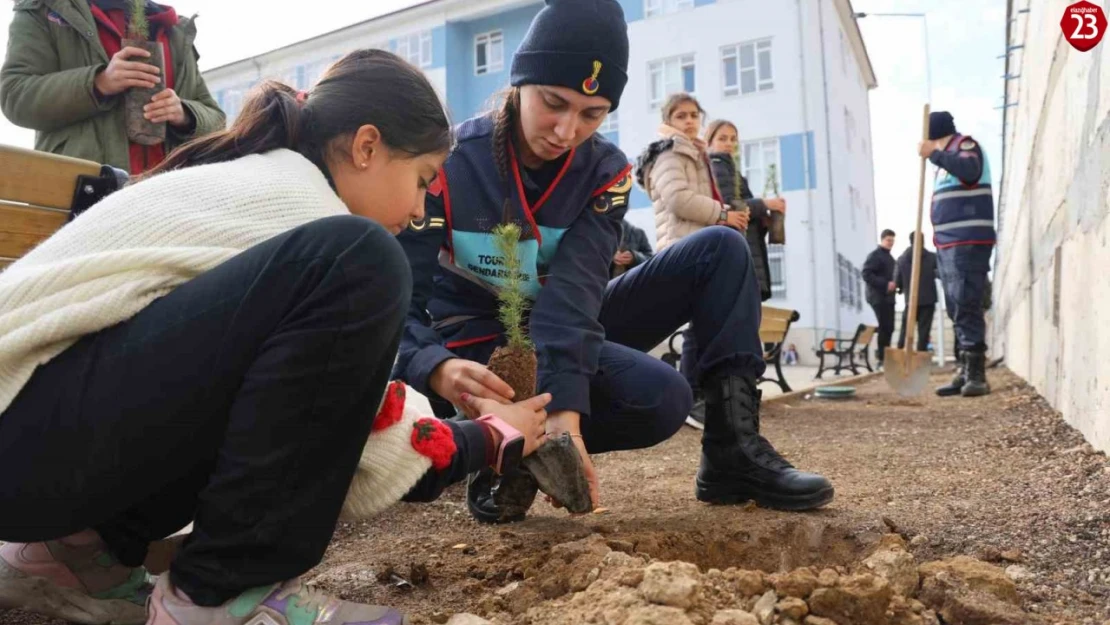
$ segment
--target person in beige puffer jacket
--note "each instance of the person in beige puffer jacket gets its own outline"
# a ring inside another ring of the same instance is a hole
[[[743,231],[747,226],[748,215],[741,211],[732,211],[723,202],[714,182],[705,143],[699,136],[704,111],[694,97],[685,93],[671,95],[662,109],[663,123],[659,129],[660,139],[648,146],[637,162],[637,179],[653,202],[657,235],[657,248],[661,251],[680,239],[704,228],[716,225],[728,226]]]

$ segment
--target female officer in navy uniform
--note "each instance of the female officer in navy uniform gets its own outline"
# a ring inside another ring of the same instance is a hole
[[[538,355],[538,390],[553,394],[547,423],[549,433],[569,432],[582,455],[595,506],[598,502],[598,481],[588,454],[648,447],[668,439],[683,425],[692,403],[690,386],[677,371],[645,353],[688,322],[696,327],[707,412],[696,493],[699,500],[722,503],[754,500],[761,505],[796,510],[820,507],[833,499],[833,487],[825,477],[796,470],[759,433],[760,394],[755,385],[764,370],[760,337],[760,293],[744,236],[726,227],[711,227],[688,237],[610,283],[608,268],[616,249],[632,183],[629,162],[621,150],[594,133],[609,112],[616,110],[627,79],[628,41],[623,11],[616,0],[546,0],[513,58],[510,88],[497,112],[469,120],[457,128],[457,146],[428,192],[425,218],[399,237],[413,269],[413,298],[394,375],[431,397],[440,416],[450,416],[466,394],[510,402],[513,390],[483,365],[503,339],[496,298],[500,259],[490,230],[507,218],[523,226],[520,247],[531,303],[529,330]],[[523,516],[497,494],[536,494],[523,471],[498,477],[486,472],[473,476],[468,491],[469,509],[482,522],[507,522]]]

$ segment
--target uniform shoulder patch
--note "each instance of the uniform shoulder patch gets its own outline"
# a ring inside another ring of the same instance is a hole
[[[627,169],[624,174],[607,186],[595,193],[592,207],[594,211],[600,214],[606,213],[613,209],[628,205],[628,197],[632,187],[632,177],[631,170]]]
[[[625,173],[625,175],[612,184],[612,185],[604,191],[610,193],[626,193],[630,191],[632,187],[632,176],[631,171]]]
[[[969,138],[966,138],[960,143],[959,148],[962,150],[971,150],[977,147],[977,143],[973,140]]]
[[[419,232],[429,229],[446,229],[446,220],[441,217],[428,217],[426,216],[419,220],[410,220],[408,227],[410,231]]]

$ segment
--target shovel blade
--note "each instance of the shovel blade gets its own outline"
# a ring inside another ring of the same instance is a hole
[[[903,397],[910,397],[920,395],[928,384],[931,371],[931,354],[914,352],[908,353],[902,349],[887,348],[884,361],[884,372],[886,380],[893,390]]]

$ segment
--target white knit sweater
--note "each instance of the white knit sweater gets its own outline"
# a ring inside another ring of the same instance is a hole
[[[188,168],[159,175],[108,196],[0,274],[0,416],[7,409],[38,366],[57,356],[80,338],[129,319],[161,295],[255,245],[314,220],[350,213],[316,166],[291,150],[277,150],[224,163]],[[409,409],[402,427],[385,430],[398,448],[377,456],[391,459],[378,476],[361,475],[361,481],[375,484],[363,492],[379,494],[383,481],[401,481],[391,486],[389,501],[348,503],[348,511],[364,514],[377,511],[397,499],[414,484],[432,463],[407,444],[412,420],[417,417]],[[366,453],[360,472],[372,470],[367,461],[376,454]],[[378,406],[367,406],[367,419],[373,418]]]
[[[256,244],[319,218],[350,213],[316,166],[295,152],[279,150],[224,163],[188,168],[162,174],[108,196],[0,274],[0,415],[5,411],[38,365],[46,363],[81,337],[129,319],[155,299]]]

